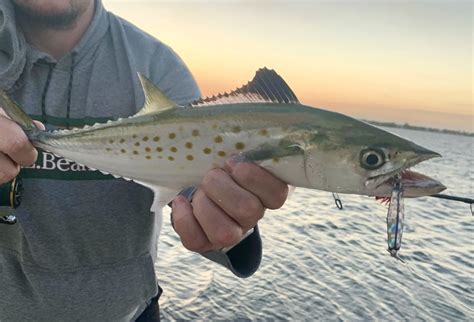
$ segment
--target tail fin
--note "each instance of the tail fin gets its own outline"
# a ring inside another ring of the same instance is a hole
[[[26,132],[33,132],[39,131],[34,122],[3,90],[0,90],[0,108],[2,108],[11,119],[11,120],[15,122]]]

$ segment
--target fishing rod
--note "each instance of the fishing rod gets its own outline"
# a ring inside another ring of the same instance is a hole
[[[471,215],[474,215],[473,210],[474,199],[463,197],[454,196],[450,195],[442,194],[433,194],[435,195],[431,195],[428,197],[433,197],[441,199],[456,201],[470,204]]]
[[[434,194],[427,197],[432,197],[449,200],[457,201],[467,203],[472,205],[474,203],[474,199],[462,197],[455,196],[443,194]]]
[[[470,204],[471,214],[473,214],[474,216],[473,209],[474,199],[469,198],[450,195],[444,194],[433,194],[435,195],[430,195],[425,197],[431,197],[448,200],[466,203]],[[333,197],[335,201],[335,203],[338,209],[342,210],[343,209],[342,202],[338,194],[336,193],[332,193]]]

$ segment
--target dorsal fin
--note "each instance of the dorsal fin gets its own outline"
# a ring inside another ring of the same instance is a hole
[[[177,106],[177,104],[171,100],[164,94],[147,78],[142,74],[138,72],[138,76],[142,86],[144,92],[145,98],[145,103],[142,109],[137,113],[133,116],[145,115],[146,114],[162,112],[173,108]]]
[[[245,85],[229,93],[219,94],[215,96],[204,98],[193,102],[191,106],[196,107],[200,106],[217,105],[236,103],[299,103],[297,97],[285,81],[274,70],[270,70],[265,67],[258,70],[253,80],[249,82]]]

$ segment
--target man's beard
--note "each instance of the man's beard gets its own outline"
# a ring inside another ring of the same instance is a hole
[[[86,2],[72,0],[68,0],[69,4],[67,9],[60,12],[43,10],[39,9],[34,6],[34,0],[20,1],[22,0],[12,0],[15,10],[15,14],[23,20],[32,26],[49,29],[58,30],[66,30],[72,28],[75,24],[78,18],[86,11],[87,7]]]

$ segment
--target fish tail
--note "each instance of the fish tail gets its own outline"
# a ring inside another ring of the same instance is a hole
[[[10,98],[3,90],[0,90],[0,108],[2,108],[11,120],[18,124],[23,130],[29,134],[34,134],[40,131],[36,126],[32,118],[31,118],[19,107],[17,103]]]

